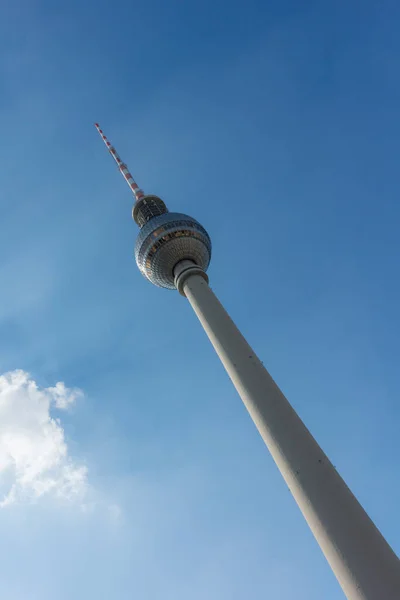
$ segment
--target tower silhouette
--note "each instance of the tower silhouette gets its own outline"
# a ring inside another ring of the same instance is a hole
[[[144,194],[97,123],[96,127],[135,197],[132,215],[140,229],[135,246],[135,258],[140,271],[148,280],[158,286],[179,291],[190,303],[239,394],[348,599],[353,600],[400,600],[400,561],[329,460],[233,322],[209,286],[206,272],[211,258],[211,240],[204,227],[194,219],[184,214],[169,212],[164,202],[157,196]]]

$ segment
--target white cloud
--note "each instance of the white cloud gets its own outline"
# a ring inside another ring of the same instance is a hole
[[[81,499],[85,493],[87,485],[87,468],[74,462],[69,455],[61,422],[51,416],[51,408],[66,409],[83,393],[79,390],[66,388],[60,381],[54,387],[40,388],[28,374],[20,369],[0,375],[0,493],[3,497],[0,503],[1,508],[18,501],[30,501],[49,494],[63,499]]]
[[[83,396],[82,390],[76,388],[72,389],[71,388],[67,388],[63,382],[58,382],[54,387],[50,387],[45,390],[51,395],[56,407],[59,409],[67,409],[71,405],[79,398]]]

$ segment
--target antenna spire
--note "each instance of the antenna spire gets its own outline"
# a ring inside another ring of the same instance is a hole
[[[112,157],[113,157],[121,173],[131,190],[134,195],[136,201],[141,200],[145,195],[132,176],[126,164],[122,161],[115,148],[111,144],[100,127],[98,123],[94,123],[96,128],[103,140]]]

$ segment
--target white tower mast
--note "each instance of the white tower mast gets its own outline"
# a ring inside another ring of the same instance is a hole
[[[143,275],[156,285],[170,289],[177,289],[190,303],[239,394],[348,599],[353,600],[400,600],[400,561],[338,473],[235,325],[209,286],[206,272],[211,256],[211,241],[205,229],[191,217],[178,213],[169,213],[163,201],[155,196],[145,196],[140,189],[141,195],[135,194],[136,201],[132,216],[141,229],[138,236],[135,249],[136,262]],[[133,191],[130,181],[122,169],[122,173]],[[105,136],[96,124],[103,138],[107,142]]]

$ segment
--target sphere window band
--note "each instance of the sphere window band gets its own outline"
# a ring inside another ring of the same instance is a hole
[[[153,245],[148,253],[148,257],[145,264],[153,257],[159,247],[160,247],[165,243],[169,241],[178,237],[198,237],[196,233],[192,231],[188,230],[178,230],[168,234],[162,237]]]

